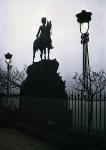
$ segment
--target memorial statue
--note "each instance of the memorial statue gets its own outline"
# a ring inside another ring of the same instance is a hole
[[[33,46],[33,62],[34,64],[34,60],[36,51],[40,50],[41,54],[40,55],[42,61],[42,57],[44,53],[44,57],[46,60],[46,48],[48,51],[48,58],[49,60],[50,49],[54,48],[53,47],[52,45],[51,34],[51,30],[52,26],[51,21],[49,22],[48,20],[46,25],[46,19],[44,16],[41,20],[42,24],[39,28],[37,35],[36,34],[37,39],[34,41]]]

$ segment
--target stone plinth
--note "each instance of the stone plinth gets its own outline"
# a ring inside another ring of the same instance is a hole
[[[44,60],[37,62],[36,62],[28,67],[27,71],[27,75],[28,75],[25,81],[22,83],[20,91],[20,96],[29,97],[59,97],[66,98],[67,96],[66,92],[65,91],[65,81],[62,80],[61,76],[57,72],[59,65],[55,58],[54,60]]]
[[[58,125],[63,126],[70,125],[71,111],[68,110],[67,107],[68,102],[67,95],[65,91],[65,82],[63,81],[61,76],[57,73],[59,65],[55,58],[54,60],[44,60],[37,62],[36,62],[28,67],[27,72],[27,76],[26,80],[22,83],[20,91],[20,104],[21,108],[18,117],[19,120],[32,124],[35,126],[43,127],[49,124],[50,123],[54,124],[55,126]]]

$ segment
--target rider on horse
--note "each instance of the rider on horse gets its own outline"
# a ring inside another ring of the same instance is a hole
[[[34,61],[36,51],[40,50],[41,54],[40,56],[42,61],[42,56],[44,52],[44,57],[46,60],[46,47],[48,50],[48,60],[49,58],[50,49],[54,48],[53,47],[52,45],[51,34],[51,29],[52,25],[50,20],[50,23],[48,20],[46,25],[46,19],[44,16],[41,20],[42,24],[39,28],[37,35],[35,36],[38,38],[34,41],[33,46],[33,63]]]
[[[48,45],[47,43],[46,30],[47,26],[46,25],[46,19],[44,16],[41,20],[41,21],[43,25],[40,26],[38,32],[36,36],[39,43],[43,45],[41,46],[43,46],[47,47],[45,46],[50,45],[50,49],[54,48],[52,46],[52,42],[51,37],[49,37],[50,39]]]
[[[46,25],[46,18],[43,17],[41,21],[43,25],[40,26],[38,32],[36,36],[39,42],[43,43],[44,42],[46,37],[45,36],[46,28],[45,23]]]

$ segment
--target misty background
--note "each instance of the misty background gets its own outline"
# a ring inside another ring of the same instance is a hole
[[[77,22],[76,14],[84,10],[92,12],[92,19],[90,23],[89,34],[89,41],[88,45],[90,61],[90,65],[91,69],[95,71],[100,71],[102,68],[106,73],[106,66],[105,68],[106,62],[106,29],[105,31],[106,23],[106,0],[101,0],[103,1],[97,0],[56,0],[0,0],[0,64],[2,64],[6,67],[4,55],[8,52],[13,53],[12,61],[12,65],[16,67],[21,71],[26,63],[28,65],[32,64],[33,50],[33,42],[36,38],[36,35],[40,25],[41,25],[41,18],[46,17],[48,21],[52,20],[52,42],[54,47],[51,51],[50,58],[55,59],[56,58],[60,65],[58,71],[62,77],[66,82],[67,89],[69,89],[71,85],[71,81],[73,76],[75,72],[82,73],[82,46],[80,42],[81,40],[81,36],[79,26]],[[40,61],[40,54],[38,51],[36,55],[35,61]]]

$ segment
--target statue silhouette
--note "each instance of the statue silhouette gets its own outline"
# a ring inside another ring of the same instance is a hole
[[[51,29],[52,25],[50,20],[50,23],[48,20],[47,22],[47,26],[46,23],[46,19],[44,16],[41,20],[41,21],[43,25],[40,26],[38,32],[36,36],[38,38],[34,41],[33,46],[33,62],[34,64],[34,60],[36,51],[40,50],[41,54],[40,55],[42,61],[43,52],[44,53],[44,57],[46,60],[46,47],[48,50],[48,58],[49,60],[50,49],[54,48],[52,46],[51,33]]]

